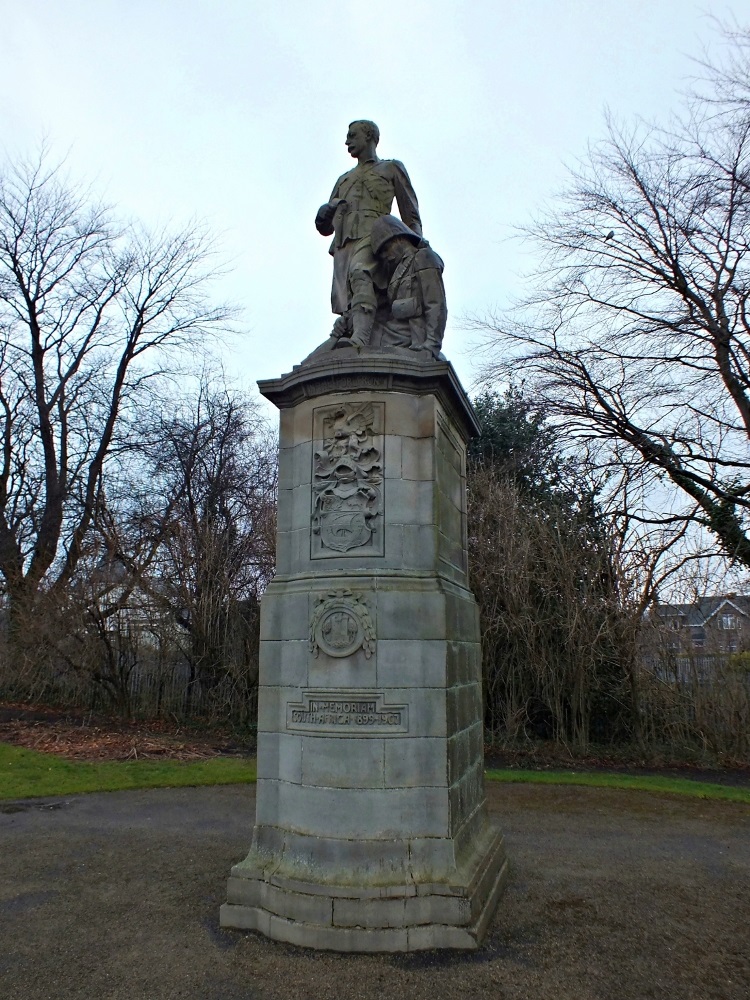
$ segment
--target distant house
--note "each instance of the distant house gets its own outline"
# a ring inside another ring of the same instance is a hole
[[[87,603],[92,619],[98,622],[103,634],[122,637],[129,636],[128,641],[154,650],[172,642],[181,634],[172,605],[168,602],[165,584],[156,577],[135,575],[118,554],[107,552],[101,557],[79,589],[80,597]]]
[[[704,655],[734,653],[750,648],[750,596],[727,594],[700,598],[689,604],[659,604],[652,611],[652,622],[662,626],[664,633],[663,637],[670,649],[686,655],[694,651]]]

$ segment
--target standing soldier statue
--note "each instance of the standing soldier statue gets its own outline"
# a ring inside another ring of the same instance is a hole
[[[315,222],[317,230],[324,236],[334,236],[330,249],[334,259],[332,294],[332,310],[341,316],[351,331],[350,343],[358,347],[369,346],[379,296],[386,288],[388,280],[382,273],[371,249],[370,236],[374,221],[390,213],[395,198],[401,218],[407,227],[420,236],[422,231],[417,199],[404,165],[396,160],[381,160],[375,155],[380,132],[374,121],[358,120],[350,124],[346,139],[347,148],[351,156],[357,159],[357,165],[338,179],[328,202],[319,209]]]

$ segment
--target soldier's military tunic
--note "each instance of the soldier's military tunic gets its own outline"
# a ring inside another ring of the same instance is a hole
[[[422,246],[411,252],[407,252],[396,266],[388,284],[387,296],[390,307],[390,315],[384,326],[380,344],[418,350],[427,349],[437,358],[441,347],[447,320],[447,307],[442,274],[444,267],[442,259],[428,246]]]
[[[419,235],[422,231],[417,198],[405,168],[398,160],[376,160],[356,166],[338,179],[334,187],[330,201],[342,199],[333,217],[333,240],[329,249],[334,258],[334,271],[332,291],[332,310],[341,315],[351,306],[360,304],[373,305],[366,297],[373,294],[368,287],[385,285],[372,253],[369,239],[373,221],[390,213],[395,198],[402,221]],[[366,280],[358,282],[357,271]],[[357,301],[357,295],[362,296],[362,302]]]

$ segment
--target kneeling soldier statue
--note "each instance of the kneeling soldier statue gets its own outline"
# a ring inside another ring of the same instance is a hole
[[[443,261],[422,238],[394,216],[388,215],[374,221],[371,233],[371,245],[374,256],[383,263],[390,275],[387,290],[389,312],[381,334],[381,346],[405,347],[415,351],[427,351],[436,359],[440,352],[447,319],[447,308],[442,274],[444,267]]]

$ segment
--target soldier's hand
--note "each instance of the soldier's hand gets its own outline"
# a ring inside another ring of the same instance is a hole
[[[331,337],[338,339],[351,336],[351,328],[348,315],[344,314],[339,316],[335,322],[331,333]]]
[[[338,208],[346,203],[344,199],[333,199],[319,208],[315,222],[316,228],[321,235],[328,236],[333,234],[334,230],[334,217]]]

